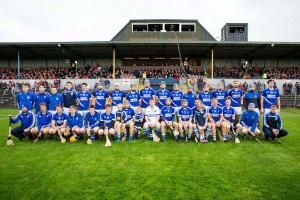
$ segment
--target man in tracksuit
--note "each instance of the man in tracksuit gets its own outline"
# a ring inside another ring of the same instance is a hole
[[[14,119],[12,119],[12,115],[8,115],[9,119],[10,119],[11,123],[15,124],[19,121],[21,122],[21,126],[19,126],[11,130],[11,134],[23,141],[26,136],[31,140],[33,139],[32,135],[30,133],[30,129],[33,128],[33,127],[35,123],[35,118],[33,113],[28,111],[26,106],[24,104],[21,111],[23,111],[17,115]]]
[[[63,99],[64,112],[67,116],[69,113],[69,108],[71,105],[76,106],[78,102],[77,96],[77,92],[73,89],[72,88],[72,83],[69,81],[68,81],[65,86],[66,90],[63,91],[61,95],[62,95]]]
[[[245,136],[248,132],[254,139],[259,134],[261,134],[260,130],[257,127],[258,122],[259,118],[259,117],[258,113],[254,111],[255,105],[254,103],[250,103],[248,107],[248,110],[244,111],[242,115],[240,123],[242,124],[242,132]]]
[[[282,123],[281,116],[275,112],[277,112],[277,106],[275,105],[270,106],[271,112],[267,114],[266,115],[264,118],[264,124],[263,129],[265,137],[265,140],[267,140],[270,138],[273,140],[275,140],[277,136],[277,138],[286,136],[288,133],[286,130],[282,129]]]
[[[256,88],[255,84],[250,84],[249,87],[248,91],[245,93],[243,101],[245,109],[247,110],[250,103],[254,103],[255,104],[255,108],[254,111],[258,113],[260,116],[260,107],[261,109],[260,98],[261,98],[259,93],[255,91],[255,87]]]
[[[48,110],[49,106],[49,98],[50,94],[47,92],[45,92],[45,87],[43,85],[39,85],[38,89],[39,91],[34,94],[34,100],[36,112],[37,114],[40,110],[40,109],[39,105],[42,103],[45,103],[47,107]]]
[[[23,112],[22,111],[22,107],[25,105],[28,111],[32,111],[34,102],[34,96],[30,91],[29,93],[30,85],[29,83],[25,83],[23,84],[22,85],[22,92],[21,92],[16,96],[17,106],[18,104],[19,113]]]
[[[197,99],[197,95],[194,91],[193,93],[193,87],[192,85],[188,85],[188,91],[184,94],[183,95],[183,99],[186,99],[188,103],[188,108],[192,109],[195,105],[195,100]]]

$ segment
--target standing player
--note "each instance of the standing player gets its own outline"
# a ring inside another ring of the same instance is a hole
[[[73,136],[74,136],[76,140],[78,139],[77,137],[79,134],[79,139],[83,139],[83,134],[80,133],[80,129],[82,128],[82,115],[76,112],[76,107],[74,106],[70,106],[69,108],[70,112],[68,116],[67,117],[67,128],[69,128],[70,129]]]
[[[100,121],[100,113],[96,112],[95,109],[94,105],[90,105],[89,108],[89,112],[85,115],[84,120],[84,127],[82,127],[80,131],[83,135],[85,132],[88,136],[87,144],[92,144],[91,135],[92,134],[97,134],[99,129]]]
[[[149,140],[153,140],[153,138],[150,134],[149,132],[149,128],[152,129],[152,128],[156,128],[156,135],[158,136],[160,133],[160,125],[159,121],[160,117],[160,111],[158,107],[156,106],[155,105],[155,100],[153,99],[152,98],[149,102],[150,105],[146,108],[145,113],[144,134],[145,133],[148,139]]]
[[[191,136],[193,131],[193,123],[192,125],[193,114],[192,109],[188,107],[188,101],[187,99],[183,99],[182,102],[182,107],[179,109],[178,114],[178,121],[179,131],[181,139],[182,142],[184,138],[184,131],[187,133],[188,130],[187,141],[188,142],[192,141],[191,140]],[[175,140],[177,143],[178,139],[175,135]]]
[[[174,129],[175,135],[178,133],[178,124],[179,123],[175,122],[175,110],[171,105],[171,99],[169,96],[166,100],[166,106],[162,107],[160,115],[161,127],[162,138],[162,142],[164,142],[166,140],[165,129],[166,128],[171,130],[172,132]]]
[[[222,108],[218,106],[218,99],[214,98],[212,101],[212,105],[209,109],[209,111],[208,118],[211,125],[211,130],[213,137],[213,142],[216,142],[216,134],[218,130],[218,128],[221,128],[221,123],[223,120],[223,113]],[[209,133],[207,130],[206,135],[208,141],[208,139]]]
[[[233,80],[233,88],[228,91],[228,95],[231,99],[231,108],[232,106],[235,112],[235,118],[238,122],[240,118],[241,113],[242,115],[241,101],[243,94],[242,90],[238,88],[239,86],[239,82],[235,80],[234,82]]]
[[[57,93],[57,89],[54,85],[51,89],[51,94],[49,96],[49,111],[53,116],[56,112],[56,105],[60,105],[63,106],[63,99],[61,95]]]
[[[186,99],[188,103],[188,108],[192,108],[191,109],[195,106],[195,100],[197,99],[197,95],[194,91],[193,93],[193,85],[188,85],[188,93],[187,91],[184,95],[183,93],[183,99]]]
[[[268,88],[263,91],[261,98],[261,113],[264,113],[264,116],[270,112],[270,109],[271,105],[277,105],[277,112],[280,113],[281,104],[280,101],[280,95],[278,90],[274,88],[274,81],[270,79],[267,83],[268,83]]]
[[[151,99],[155,99],[155,94],[154,90],[150,87],[150,82],[147,78],[144,82],[144,86],[145,86],[140,92],[140,93],[142,100],[142,104],[141,104],[143,115],[145,112],[146,108],[150,105],[149,103]]]
[[[248,109],[248,107],[250,103],[254,103],[255,104],[255,108],[254,111],[258,113],[260,116],[260,110],[261,106],[260,101],[261,97],[260,99],[260,95],[257,91],[256,93],[255,89],[256,88],[255,84],[250,84],[249,87],[248,91],[245,93],[244,97],[243,102],[245,109]]]
[[[65,133],[65,129],[67,125],[67,115],[64,113],[63,113],[61,105],[57,105],[56,108],[56,114],[54,114],[52,118],[51,129],[49,130],[49,134],[53,135],[56,134],[58,135],[61,141],[61,143],[65,143],[66,141],[66,139],[62,136],[68,136],[69,134],[70,133]]]
[[[259,117],[258,113],[254,111],[255,107],[255,105],[254,103],[250,103],[248,107],[248,110],[244,111],[242,115],[240,123],[242,124],[242,133],[245,135],[242,137],[246,138],[245,137],[248,132],[252,137],[253,138],[257,140],[257,135],[262,133],[260,131],[257,127],[257,123],[258,124]]]
[[[63,107],[64,113],[68,115],[69,113],[69,108],[71,105],[76,106],[77,102],[78,102],[77,99],[77,92],[73,89],[72,88],[72,84],[69,80],[66,84],[65,88],[66,88],[62,93],[63,100],[63,104],[64,108]]]
[[[78,113],[82,115],[83,116],[85,116],[89,109],[90,102],[92,101],[92,97],[90,92],[88,91],[87,90],[87,83],[82,83],[81,85],[82,91],[77,94],[78,101],[79,105]]]
[[[218,101],[218,106],[223,107],[225,106],[225,98],[228,96],[227,91],[226,91],[223,89],[224,87],[223,83],[219,83],[218,86],[218,90],[215,90],[212,94],[213,98],[216,98]]]
[[[110,97],[112,106],[112,112],[115,116],[117,109],[117,105],[119,104],[123,104],[123,98],[127,97],[126,96],[126,93],[122,91],[120,91],[120,84],[118,83],[116,83],[114,84],[115,90],[110,93]]]
[[[177,113],[181,106],[181,102],[183,98],[183,94],[180,90],[179,92],[179,84],[175,83],[173,86],[173,90],[170,94],[170,99],[171,97],[172,105],[170,106],[174,107],[175,111],[175,113]]]
[[[32,128],[30,131],[34,136],[38,136],[39,139],[41,139],[45,136],[47,136],[51,127],[52,118],[52,114],[51,113],[47,111],[47,107],[45,103],[41,103],[40,106],[40,110],[37,114],[36,116],[37,120],[37,127]]]
[[[34,95],[34,99],[36,112],[37,113],[40,111],[39,106],[41,103],[45,103],[48,109],[49,101],[49,96],[50,96],[48,92],[45,92],[45,89],[43,85],[39,85],[38,88],[38,93],[37,91]]]
[[[8,115],[8,117],[11,122],[11,123],[16,124],[19,120],[21,123],[21,125],[11,130],[11,134],[13,135],[22,141],[23,141],[26,136],[31,140],[33,139],[32,134],[31,136],[30,131],[33,127],[35,123],[35,118],[33,113],[28,111],[26,106],[24,104],[22,107],[21,113],[20,113],[13,119],[12,120],[12,115]]]
[[[166,105],[166,98],[170,97],[170,93],[167,89],[166,91],[166,83],[163,81],[160,82],[160,87],[161,89],[156,92],[156,103],[159,108],[160,109]]]
[[[16,96],[17,106],[18,104],[19,113],[23,112],[22,111],[22,107],[25,105],[28,111],[32,111],[34,103],[34,96],[30,91],[29,93],[30,84],[28,83],[23,83],[22,86],[22,92],[21,92]]]
[[[116,119],[115,114],[114,115],[111,111],[111,105],[109,104],[107,105],[106,106],[106,112],[102,114],[101,113],[100,124],[100,128],[98,132],[98,135],[101,137],[104,135],[102,134],[106,135],[111,134],[109,135],[113,136],[115,131],[114,130],[114,124]]]
[[[129,128],[129,142],[132,141],[133,134],[134,130],[134,123],[133,119],[135,114],[135,112],[130,106],[130,104],[128,100],[126,100],[125,102],[124,100],[123,110],[125,113],[125,129],[124,129],[122,141],[125,141],[126,139],[126,128]]]
[[[211,104],[212,98],[213,98],[211,93],[209,93],[209,89],[206,85],[203,89],[203,91],[199,96],[199,98],[203,105],[205,106],[206,112],[208,112],[208,110],[211,106]]]
[[[126,100],[128,100],[130,104],[130,107],[135,111],[137,108],[141,103],[141,96],[136,90],[136,85],[134,84],[131,85],[131,90],[126,96]]]
[[[95,99],[95,108],[98,113],[105,113],[105,108],[106,102],[109,97],[108,92],[103,89],[103,85],[101,81],[100,83],[97,84],[97,90],[94,91],[93,95]]]

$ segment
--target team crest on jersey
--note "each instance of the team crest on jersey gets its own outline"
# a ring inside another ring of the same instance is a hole
[[[59,99],[60,98],[56,98],[57,102]]]
[[[27,95],[27,99],[30,99],[29,95],[28,97]]]

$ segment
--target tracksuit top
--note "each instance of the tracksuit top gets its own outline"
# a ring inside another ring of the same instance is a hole
[[[255,104],[255,108],[260,108],[260,94],[257,92],[253,90],[249,90],[251,91],[246,92],[244,96],[244,103],[243,101],[245,109],[249,110],[248,109],[248,105],[251,103],[254,103]]]
[[[14,119],[11,119],[11,122],[14,124],[18,122],[19,120],[21,123],[21,127],[25,129],[28,128],[32,128],[34,126],[35,122],[35,118],[33,113],[29,111],[25,112],[22,112],[17,115]]]
[[[63,106],[63,100],[62,95],[61,95],[57,93],[53,95],[52,93],[49,97],[49,110],[51,111],[55,111],[56,109],[56,105],[60,105]]]
[[[244,111],[241,117],[240,123],[245,127],[251,127],[251,131],[254,132],[257,126],[259,118],[259,116],[257,112],[253,111],[245,110],[247,111]]]
[[[269,130],[276,129],[281,130],[282,128],[282,123],[281,116],[279,114],[270,112],[270,113],[267,114],[264,118],[264,125],[265,127],[271,129]]]
[[[16,100],[18,105],[18,109],[21,110],[23,106],[23,105],[27,107],[27,110],[32,110],[33,108],[34,100],[34,96],[33,94],[29,92],[25,93],[24,92],[20,92],[16,97]]]
[[[49,98],[50,94],[48,92],[44,92],[42,93],[38,92],[34,94],[34,99],[36,112],[37,114],[40,110],[40,105],[41,103],[45,103],[47,107],[48,110],[49,108]]]
[[[194,92],[187,92],[183,95],[183,99],[187,99],[188,103],[188,107],[191,108],[193,108],[195,105],[195,101],[197,98],[197,94]]]
[[[63,103],[64,107],[69,108],[71,105],[76,106],[77,94],[78,93],[74,90],[72,89],[70,90],[64,90],[61,95],[62,95],[63,99]]]

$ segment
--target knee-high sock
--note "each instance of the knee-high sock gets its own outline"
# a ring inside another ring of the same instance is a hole
[[[197,139],[200,140],[200,138],[199,133],[197,128],[196,127],[193,131],[195,134]]]

